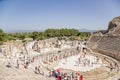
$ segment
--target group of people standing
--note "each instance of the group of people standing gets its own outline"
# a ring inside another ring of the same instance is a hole
[[[7,63],[6,67],[10,68],[14,66],[17,68],[21,67],[19,66],[21,65],[25,66],[23,67],[27,69],[29,65],[29,64],[34,62],[34,57],[30,58],[27,58],[27,60],[24,56],[22,60],[19,58],[14,58],[10,57],[7,59]]]
[[[10,56],[7,60],[7,64],[6,67],[10,68],[14,66],[15,63],[15,67],[18,68],[19,68],[19,67],[20,64],[19,59],[17,59],[13,60]]]
[[[58,70],[52,70],[54,71],[50,71],[49,76],[49,77],[53,77],[57,79],[58,80],[83,80],[83,75],[79,75],[81,74],[77,72],[66,73],[68,72],[61,72]]]

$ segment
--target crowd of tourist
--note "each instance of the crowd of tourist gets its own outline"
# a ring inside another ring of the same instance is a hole
[[[58,69],[56,70],[50,70],[49,73],[48,77],[51,77],[56,79],[57,80],[83,80],[84,79],[83,75],[78,72],[63,72]],[[94,63],[90,61],[90,60],[86,58],[86,48],[84,48],[83,51],[83,53],[78,59],[79,64],[77,65],[80,65],[82,63],[84,66],[89,65],[97,64],[99,61],[100,60],[98,56],[96,56],[96,61]],[[20,61],[24,62],[22,63],[24,64],[22,64],[25,69],[28,69],[29,64],[34,63],[35,58],[33,57],[28,58],[30,57],[25,58],[27,57],[23,57],[23,60],[19,58],[17,58],[15,62],[16,68],[19,68],[20,64],[21,65]],[[35,70],[33,71],[37,74],[45,75],[47,73],[44,73],[44,72],[41,67],[43,67],[41,65],[37,65],[36,67],[35,65]],[[9,57],[7,63],[8,61],[7,66],[8,67],[12,67],[13,66],[13,62],[11,57]],[[110,73],[113,69],[113,65],[114,64],[110,63]],[[114,66],[115,69],[116,67],[119,72],[119,67],[117,63],[115,63]],[[77,47],[77,50],[79,50],[79,47]],[[66,61],[67,63],[67,59],[65,59]],[[60,43],[59,44],[60,46]]]
[[[61,72],[58,68],[57,70],[50,71],[49,73],[49,77],[53,77],[57,79],[58,80],[83,80],[83,75],[79,75],[81,74],[78,72],[73,72],[69,73],[65,72]]]

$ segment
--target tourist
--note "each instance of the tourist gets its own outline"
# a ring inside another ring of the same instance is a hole
[[[8,68],[12,67],[12,62],[11,57],[9,57],[7,62],[8,62],[7,66]]]
[[[69,77],[71,80],[72,76],[72,73],[69,72]]]
[[[64,76],[63,80],[68,80],[67,75],[65,73]]]
[[[79,73],[76,73],[75,80],[79,80]]]
[[[94,63],[95,62],[91,62],[91,66],[93,67]]]
[[[54,69],[52,72],[52,76],[55,77],[55,74],[56,76]]]
[[[84,52],[81,56],[81,58],[86,58],[86,52]]]
[[[99,62],[99,58],[100,57],[96,56],[96,62],[94,63],[98,63]]]
[[[82,75],[78,74],[78,80],[80,80],[80,76]]]
[[[57,80],[61,80],[61,75],[59,75],[57,79]]]
[[[17,66],[16,68],[19,68],[19,59],[16,60]]]
[[[75,79],[76,80],[78,80],[78,76],[76,74]]]
[[[71,80],[71,78],[69,74],[67,77],[68,80]]]
[[[35,69],[35,73],[37,74],[41,74],[41,67],[40,66],[36,66]],[[44,73],[43,72],[43,74],[44,74]]]
[[[58,76],[62,75],[61,74],[61,69],[57,69]]]
[[[110,74],[110,72],[112,72],[114,68],[112,64],[112,62],[110,62],[109,66],[110,64],[110,71],[107,73]]]
[[[32,58],[28,57],[26,60],[29,62],[27,63],[31,63],[32,62]]]
[[[28,69],[29,62],[27,60],[24,64],[24,68],[27,69]]]
[[[33,56],[31,62],[33,63],[35,59]]]
[[[49,74],[48,78],[49,77],[53,76],[52,75],[52,71],[50,69]]]
[[[74,76],[74,72],[72,72],[72,78],[76,77]]]
[[[38,66],[35,66],[35,71],[34,71],[37,75],[38,73]]]
[[[119,71],[119,67],[116,61],[115,64],[114,63],[115,66],[115,70],[116,68],[118,73]]]
[[[63,80],[64,78],[64,74],[62,72],[61,74],[61,79]]]
[[[52,74],[53,77],[58,78],[58,73],[55,69]]]
[[[44,71],[42,70],[42,66],[39,66],[39,70],[41,75],[44,75]]]
[[[86,67],[86,62],[82,63],[84,64],[84,67]]]
[[[81,75],[79,80],[84,80],[83,77],[83,75]]]

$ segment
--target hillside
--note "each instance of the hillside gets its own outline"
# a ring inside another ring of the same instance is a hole
[[[108,25],[108,31],[107,29],[105,33],[102,32],[104,31],[99,31],[94,33],[91,37],[89,41],[89,46],[88,44],[89,48],[90,48],[96,52],[102,53],[106,55],[110,56],[119,60],[120,60],[120,47],[119,49],[120,45],[120,16],[118,17],[116,17],[111,20]]]

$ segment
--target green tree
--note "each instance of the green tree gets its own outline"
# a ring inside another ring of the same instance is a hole
[[[6,34],[2,31],[4,30],[0,29],[0,44],[2,44],[5,40],[6,42]]]

